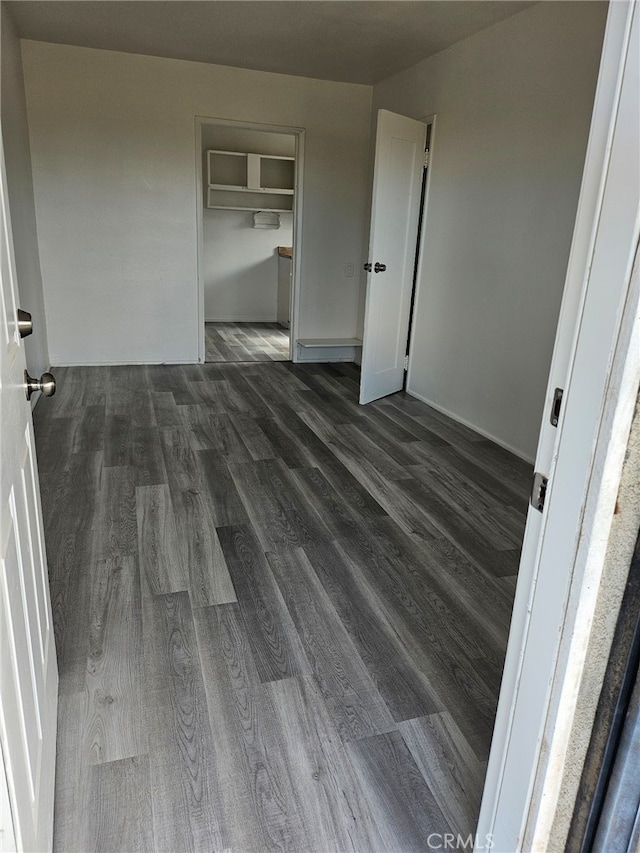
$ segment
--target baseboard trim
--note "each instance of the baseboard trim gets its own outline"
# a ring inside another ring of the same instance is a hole
[[[232,323],[236,322],[251,323],[278,323],[277,317],[269,318],[271,317],[263,318],[255,318],[255,316],[241,317],[233,316],[235,317],[224,318],[226,317],[218,318],[205,318],[205,323]]]
[[[101,367],[124,366],[170,365],[181,365],[202,364],[197,358],[189,360],[159,360],[149,359],[142,361],[129,360],[125,361],[85,361],[71,362],[73,361],[56,362],[51,369],[54,370],[58,368],[75,367]]]
[[[405,393],[417,399],[434,409],[488,439],[529,464],[534,465],[535,459],[529,456],[522,451],[510,445],[506,442],[464,418],[450,411],[444,407],[408,388]]]

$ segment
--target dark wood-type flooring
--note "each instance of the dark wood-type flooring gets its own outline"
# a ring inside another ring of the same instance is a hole
[[[290,359],[289,343],[290,339],[290,331],[276,323],[218,322],[206,322],[205,327],[205,362],[210,363],[244,362],[259,361],[285,361]]]
[[[55,845],[56,851],[192,851],[357,853],[426,851],[429,833],[471,833],[475,828],[501,676],[529,484],[528,466],[477,434],[401,393],[365,407],[357,406],[358,373],[353,365],[294,365],[287,363],[58,369],[58,394],[37,404],[35,419],[60,679]]]

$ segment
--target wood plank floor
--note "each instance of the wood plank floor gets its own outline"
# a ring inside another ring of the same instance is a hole
[[[277,323],[217,322],[206,322],[205,327],[205,362],[210,363],[219,363],[265,361],[287,361],[290,357],[289,348],[290,332]]]
[[[358,373],[354,365],[295,365],[280,363],[58,369],[57,396],[37,403],[35,420],[60,678],[59,730],[55,823],[56,851],[316,851],[320,853],[425,851],[430,833],[472,833],[475,828],[504,658],[530,475],[528,466],[480,436],[402,393],[364,407],[357,406]]]

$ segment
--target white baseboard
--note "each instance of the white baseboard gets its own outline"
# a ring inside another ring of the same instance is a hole
[[[475,432],[490,440],[524,461],[533,465],[536,460],[529,456],[519,449],[512,446],[506,442],[464,418],[448,410],[440,405],[410,389],[406,388],[406,393],[455,421],[471,429]]]
[[[122,361],[107,361],[103,360],[99,361],[67,361],[55,363],[51,369],[71,367],[103,367],[126,366],[166,365],[168,366],[175,365],[185,365],[198,364],[203,363],[196,358],[192,360],[152,360],[136,361],[132,360]]]
[[[277,317],[266,317],[256,318],[255,315],[239,317],[235,315],[231,317],[227,317],[205,318],[205,323],[227,322],[231,323],[235,322],[264,323],[274,323],[278,322]]]

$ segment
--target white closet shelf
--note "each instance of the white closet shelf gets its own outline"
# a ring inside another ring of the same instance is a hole
[[[298,339],[297,342],[301,347],[328,347],[349,346],[353,346],[357,347],[362,346],[362,340],[355,338],[313,338],[311,339]]]
[[[281,207],[277,208],[255,205],[250,206],[216,205],[212,204],[207,206],[207,209],[212,210],[230,210],[234,211],[265,212],[272,212],[281,214],[286,213],[292,214],[291,208],[283,208]]]
[[[211,209],[222,209],[279,212],[290,212],[293,208],[293,199],[295,191],[295,158],[291,157],[242,152],[225,151],[210,149],[206,151],[207,163],[207,180],[205,206]]]
[[[277,194],[288,195],[294,195],[294,189],[270,188],[263,187],[255,188],[251,188],[244,186],[240,186],[221,184],[209,184],[207,188],[234,192],[255,193],[261,193],[277,195]]]

